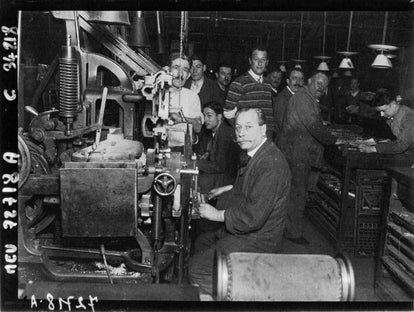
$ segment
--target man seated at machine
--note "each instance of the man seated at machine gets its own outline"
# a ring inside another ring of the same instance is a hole
[[[198,181],[201,193],[206,194],[212,189],[223,186],[233,184],[236,178],[240,147],[235,143],[234,136],[234,129],[223,120],[223,108],[221,104],[217,102],[209,102],[204,105],[203,110],[205,122],[204,123],[207,129],[212,131],[212,137],[207,146],[207,152],[201,156],[197,163],[200,173]],[[196,220],[195,233],[196,236],[204,232],[213,230],[218,228],[222,223],[203,219]]]
[[[229,185],[214,189],[210,193],[211,197],[219,197],[216,207],[205,203],[200,204],[199,211],[200,217],[209,220],[223,222],[225,226],[215,231],[202,234],[195,242],[195,254],[190,258],[189,267],[189,275],[191,283],[199,286],[200,298],[207,300],[212,298],[213,292],[213,264],[216,251],[226,254],[233,252],[277,252],[283,236],[286,214],[286,205],[289,194],[291,177],[289,167],[285,158],[281,152],[272,141],[266,138],[266,123],[263,111],[257,108],[240,108],[235,117],[235,129],[237,142],[241,148],[251,158],[244,167],[240,168],[234,185]]]
[[[395,154],[395,157],[405,165],[414,165],[414,110],[404,105],[400,104],[401,100],[402,100],[400,96],[395,97],[390,95],[389,102],[377,107],[377,110],[380,111],[382,117],[385,117],[390,128],[396,139],[389,142],[380,143],[372,145],[366,144],[360,144],[358,149],[362,152],[371,153],[376,152],[386,154]]]
[[[193,91],[183,87],[190,74],[191,61],[187,56],[178,52],[173,52],[170,56],[168,70],[172,76],[172,84],[169,90],[169,118],[174,123],[190,123],[195,133],[199,133],[203,122],[203,113],[202,115],[199,96]],[[169,136],[169,145],[174,146],[183,145],[177,141],[182,141],[177,137],[172,135],[173,131],[170,131]]]

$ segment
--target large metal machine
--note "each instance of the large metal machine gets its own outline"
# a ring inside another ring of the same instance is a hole
[[[19,110],[28,122],[19,129],[18,146],[21,157],[19,167],[19,286],[21,298],[45,298],[48,292],[56,297],[99,295],[100,299],[133,300],[198,300],[197,289],[186,284],[186,270],[190,249],[189,235],[191,220],[199,197],[197,185],[198,170],[191,149],[192,125],[184,124],[174,128],[155,124],[160,120],[168,118],[168,88],[172,78],[144,52],[130,47],[115,26],[128,24],[128,12],[55,11],[42,13],[50,24],[64,25],[64,43],[43,74],[29,104],[26,96],[19,104]],[[168,145],[169,130],[181,133],[185,144],[173,152]],[[19,80],[19,90],[26,89],[30,76]],[[26,12],[22,19],[30,20],[30,12]],[[22,36],[26,30],[24,20],[21,24]],[[31,49],[35,47],[21,42],[24,48]],[[146,146],[137,139],[145,139]]]

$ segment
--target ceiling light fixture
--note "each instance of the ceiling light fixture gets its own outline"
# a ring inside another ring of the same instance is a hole
[[[386,36],[387,26],[388,16],[388,12],[389,11],[385,12],[384,23],[383,35],[382,40],[382,44],[374,44],[368,45],[368,47],[379,52],[379,53],[376,57],[371,65],[371,67],[383,69],[390,68],[392,68],[392,64],[390,60],[392,58],[396,56],[394,55],[388,54],[383,52],[385,52],[394,51],[398,49],[398,47],[390,45],[386,45],[384,44]]]
[[[313,58],[320,59],[321,59],[321,62],[317,68],[318,71],[329,71],[329,68],[326,61],[332,58],[328,56],[325,56],[325,48],[326,30],[326,25],[327,13],[325,10],[324,14],[324,18],[323,35],[322,54],[321,56],[316,56]]]
[[[351,34],[352,27],[353,11],[350,12],[349,27],[348,32],[347,47],[346,51],[337,51],[338,54],[342,54],[344,57],[341,62],[339,66],[339,68],[350,70],[350,69],[354,69],[353,63],[352,62],[350,58],[349,59],[350,56],[358,54],[358,52],[353,52],[349,51]]]
[[[299,40],[298,57],[297,59],[292,59],[293,62],[295,62],[295,66],[293,67],[297,68],[302,69],[302,65],[301,64],[306,62],[306,60],[303,60],[300,58],[301,54],[301,43],[302,37],[303,19],[303,12],[301,12],[301,18],[300,27]]]
[[[282,33],[282,60],[277,62],[281,64],[280,67],[279,67],[282,72],[287,72],[286,67],[287,66],[283,65],[289,61],[284,60],[285,44],[285,32],[286,24],[283,24]]]

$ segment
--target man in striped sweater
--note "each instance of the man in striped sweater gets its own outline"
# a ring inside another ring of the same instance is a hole
[[[270,140],[274,140],[275,126],[272,103],[271,86],[270,82],[263,75],[268,64],[268,57],[266,49],[261,47],[255,47],[252,52],[249,58],[250,69],[244,74],[236,78],[230,85],[225,103],[224,111],[224,115],[233,126],[234,122],[234,117],[238,109],[254,107],[262,109],[266,118],[267,136]]]

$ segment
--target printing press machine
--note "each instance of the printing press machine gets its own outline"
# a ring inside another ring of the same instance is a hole
[[[169,115],[169,89],[173,77],[165,71],[145,52],[127,41],[123,25],[129,25],[128,11],[51,11],[47,12],[21,12],[19,16],[21,51],[19,58],[18,103],[19,129],[18,133],[19,165],[18,216],[18,298],[34,301],[52,298],[62,300],[95,298],[100,301],[196,301],[200,299],[198,287],[188,284],[188,262],[191,252],[191,219],[198,218],[197,207],[205,200],[199,192],[197,160],[192,151],[192,143],[196,140],[190,123],[167,123]],[[215,280],[218,300],[253,301],[340,301],[353,300],[355,293],[355,280],[351,263],[346,256],[257,254],[253,253],[217,254]],[[138,25],[139,15],[134,13],[134,25]],[[258,273],[263,282],[257,283]]]
[[[21,156],[19,164],[19,229],[18,238],[19,298],[46,298],[48,292],[57,298],[97,296],[101,300],[198,300],[198,289],[186,283],[186,272],[190,249],[189,232],[196,205],[200,199],[197,184],[198,168],[191,151],[192,129],[190,123],[173,130],[156,122],[168,115],[168,89],[173,78],[140,49],[131,49],[118,30],[129,23],[127,12],[103,11],[52,11],[48,12],[21,12],[20,19],[23,54],[20,58],[18,147]],[[49,64],[41,65],[31,51],[39,49],[39,42],[48,46],[47,53],[55,56]],[[169,130],[178,132],[185,142],[179,151],[172,151],[168,145]],[[55,32],[44,41],[43,34],[28,29],[34,23],[47,26]],[[143,138],[151,144],[144,147]]]

